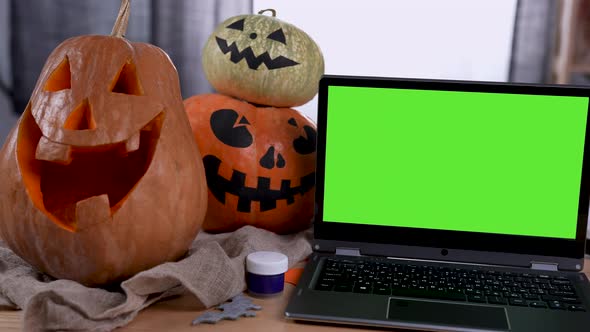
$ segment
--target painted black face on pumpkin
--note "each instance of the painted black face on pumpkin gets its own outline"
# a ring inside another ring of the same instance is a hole
[[[230,53],[230,61],[237,64],[244,59],[247,63],[249,68],[255,70],[259,68],[263,64],[270,70],[299,65],[299,63],[282,55],[272,58],[268,51],[256,56],[251,46],[249,46],[240,51],[235,41],[228,45],[228,40],[216,36],[215,38],[220,51],[224,54]],[[281,43],[287,45],[286,37],[282,28],[275,30],[266,36],[261,35],[254,31],[250,32],[244,31],[244,27],[245,17],[227,26],[226,28],[241,31],[248,34],[248,38],[254,41],[260,38],[265,38],[271,41]]]
[[[314,128],[306,124],[300,126],[295,117],[281,118],[281,112],[273,111],[280,116],[257,116],[254,125],[248,120],[247,115],[241,115],[233,109],[221,109],[212,113],[210,119],[211,131],[221,144],[223,156],[209,154],[203,158],[208,186],[212,194],[220,203],[225,204],[226,195],[233,195],[238,197],[237,211],[242,212],[251,212],[252,202],[259,202],[261,211],[276,209],[278,200],[285,200],[287,205],[294,204],[297,195],[303,195],[315,187],[315,173],[313,169],[316,149],[317,133]],[[251,162],[240,170],[233,167],[229,179],[219,174],[222,162],[233,165],[236,158],[248,158]],[[256,177],[256,186],[248,186],[247,182],[252,180],[247,177]],[[277,123],[283,125],[276,129]],[[271,182],[275,188],[271,188]]]

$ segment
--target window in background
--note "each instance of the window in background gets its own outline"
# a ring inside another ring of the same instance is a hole
[[[290,1],[284,0],[253,0],[254,12],[269,8],[276,9],[278,18],[297,26],[306,32],[318,43],[324,54],[327,74],[406,77],[496,81],[507,81],[509,75],[513,34],[517,0],[474,1],[470,0],[363,0],[325,0],[321,1],[309,0]],[[296,108],[316,121],[317,98],[306,104]]]

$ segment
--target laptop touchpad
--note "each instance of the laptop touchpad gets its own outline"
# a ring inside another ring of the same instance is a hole
[[[397,298],[391,297],[389,301],[388,319],[398,321],[423,325],[446,326],[453,326],[467,328],[508,331],[509,327],[506,310],[501,307],[440,302],[428,300],[416,300],[404,298]]]

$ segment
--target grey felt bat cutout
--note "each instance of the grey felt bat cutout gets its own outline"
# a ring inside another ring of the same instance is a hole
[[[247,298],[242,294],[240,294],[231,299],[231,302],[221,304],[215,308],[221,311],[214,311],[206,312],[192,321],[191,325],[196,325],[204,323],[214,324],[222,320],[236,320],[242,317],[255,317],[256,315],[255,311],[261,310],[263,308],[252,303],[251,299]]]

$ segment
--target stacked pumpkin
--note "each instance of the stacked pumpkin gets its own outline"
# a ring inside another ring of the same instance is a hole
[[[324,71],[324,61],[319,47],[306,33],[292,25],[277,19],[273,9],[272,16],[264,15],[265,10],[255,15],[242,15],[229,18],[217,27],[204,46],[202,62],[207,79],[219,93],[194,96],[185,100],[185,107],[195,137],[203,157],[209,191],[207,212],[202,229],[211,232],[225,232],[235,230],[245,225],[251,225],[282,234],[294,232],[309,228],[314,212],[316,145],[316,127],[312,121],[299,112],[291,108],[309,102],[317,92],[319,80]]]
[[[36,268],[57,278],[70,279],[90,286],[118,281],[166,261],[173,261],[183,256],[199,230],[205,215],[207,195],[204,168],[184,110],[176,69],[165,52],[150,44],[130,42],[123,37],[129,15],[129,0],[124,0],[112,36],[80,36],[66,40],[55,49],[46,61],[28,105],[0,152],[0,236],[13,251]]]

